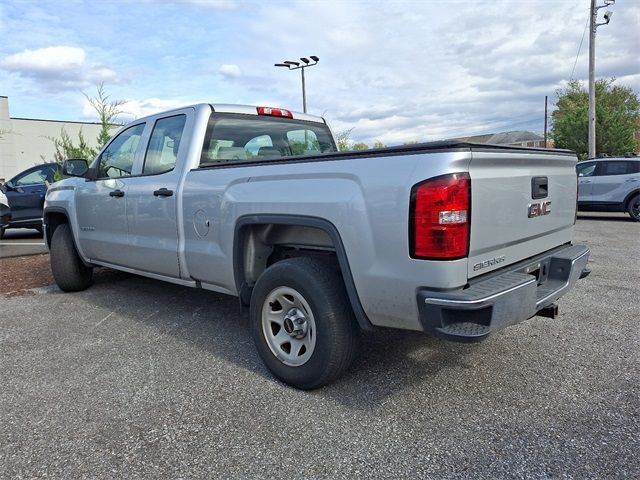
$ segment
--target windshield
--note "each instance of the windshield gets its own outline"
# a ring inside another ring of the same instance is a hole
[[[327,125],[321,123],[274,117],[237,114],[221,114],[213,113],[209,121],[202,152],[200,166],[209,166],[223,163],[257,161],[287,157],[295,157],[336,152],[336,146]]]

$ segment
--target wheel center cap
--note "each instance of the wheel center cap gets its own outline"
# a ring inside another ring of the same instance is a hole
[[[284,326],[285,330],[288,334],[291,334],[294,330],[294,326],[293,321],[289,318],[285,318],[284,322]]]
[[[308,328],[308,323],[305,315],[299,308],[291,308],[286,314],[284,318],[283,327],[290,336],[297,339],[301,339],[306,336]]]

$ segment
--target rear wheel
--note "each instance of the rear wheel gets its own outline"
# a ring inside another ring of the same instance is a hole
[[[627,211],[631,218],[635,221],[640,221],[640,194],[637,194],[630,200],[628,206]]]
[[[281,261],[268,268],[259,278],[252,293],[250,312],[251,329],[253,338],[261,358],[272,373],[282,381],[297,388],[306,389],[318,388],[335,380],[349,367],[358,349],[359,339],[358,327],[348,300],[342,278],[336,268],[326,261],[310,258],[294,258]]]
[[[76,250],[71,230],[68,224],[61,224],[55,230],[51,239],[50,254],[51,267],[54,279],[59,288],[66,292],[70,292],[83,290],[89,287],[92,283],[93,268],[85,266]]]

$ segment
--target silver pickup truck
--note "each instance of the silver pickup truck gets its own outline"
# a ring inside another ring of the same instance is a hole
[[[576,156],[568,151],[513,148],[445,141],[365,151],[338,152],[330,129],[322,118],[275,108],[201,104],[139,119],[122,128],[90,164],[83,160],[68,160],[62,168],[69,178],[52,185],[47,194],[43,218],[54,278],[63,291],[77,291],[90,287],[93,266],[103,266],[183,285],[237,296],[249,311],[251,331],[259,354],[274,375],[294,387],[312,389],[333,381],[348,367],[357,350],[360,328],[389,327],[421,331],[450,340],[476,341],[501,328],[540,315],[556,318],[556,301],[587,273],[588,248],[572,244],[576,210]]]

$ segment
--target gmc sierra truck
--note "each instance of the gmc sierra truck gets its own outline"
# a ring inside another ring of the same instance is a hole
[[[235,295],[248,308],[251,332],[261,358],[277,378],[302,390],[316,388],[335,380],[348,367],[357,350],[360,328],[389,327],[421,331],[452,341],[478,341],[497,330],[538,315],[556,318],[558,301],[587,273],[588,247],[572,244],[577,196],[576,156],[568,151],[517,148],[445,141],[364,151],[337,152],[335,139],[323,118],[276,108],[201,104],[139,119],[122,128],[89,165],[86,160],[69,160],[62,167],[68,178],[49,187],[44,212],[44,224],[54,280],[63,291],[79,291],[91,286],[93,266],[108,267],[177,284]]]

